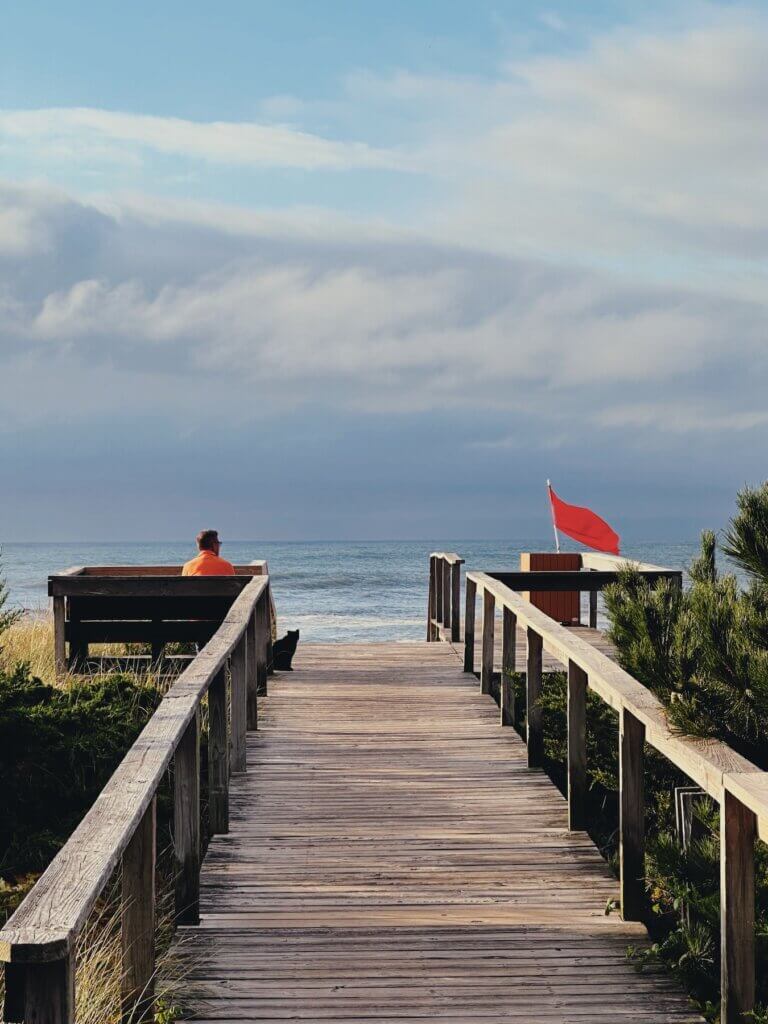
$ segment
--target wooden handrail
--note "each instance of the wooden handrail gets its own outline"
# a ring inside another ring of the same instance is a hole
[[[270,577],[255,574],[234,602],[219,629],[172,686],[80,824],[0,933],[0,959],[6,962],[5,1022],[48,1021],[69,1024],[74,1020],[74,957],[76,940],[88,916],[122,858],[123,864],[123,939],[124,961],[123,998],[127,1014],[141,997],[141,1013],[132,1020],[152,1020],[151,984],[154,967],[154,870],[155,796],[167,767],[174,759],[174,846],[176,866],[176,918],[181,923],[197,923],[200,856],[199,761],[200,702],[209,694],[209,780],[212,832],[226,831],[228,816],[228,780],[230,771],[244,771],[246,708],[255,704],[257,689],[265,677],[269,626]],[[227,668],[231,659],[231,696],[227,701]],[[225,709],[231,704],[231,731]]]
[[[464,559],[455,553],[433,552],[430,556],[430,568],[427,625],[427,642],[438,640],[440,626],[450,630],[452,643],[460,640],[460,591],[461,569]]]
[[[651,691],[583,638],[566,629],[494,577],[484,572],[467,572],[466,596],[465,671],[474,671],[475,603],[480,591],[484,608],[482,653],[480,677],[483,692],[489,692],[493,668],[495,615],[497,603],[505,615],[502,666],[513,666],[517,624],[527,630],[528,664],[526,683],[528,764],[541,765],[543,746],[543,721],[537,707],[541,684],[541,649],[562,663],[568,673],[568,752],[567,765],[569,828],[585,828],[586,748],[586,688],[594,692],[619,713],[620,899],[622,915],[631,920],[642,918],[644,902],[644,831],[643,752],[646,741],[692,779],[721,806],[721,985],[724,1023],[742,1021],[754,1007],[754,838],[768,839],[768,774],[720,740],[695,738],[671,730],[663,704]],[[501,724],[510,723],[509,710],[502,707]]]

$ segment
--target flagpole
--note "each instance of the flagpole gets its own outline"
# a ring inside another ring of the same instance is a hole
[[[551,512],[556,545],[556,551],[559,555],[560,551],[559,534],[558,532],[555,518],[554,507],[552,500],[551,483],[549,479],[547,479],[547,486]]]

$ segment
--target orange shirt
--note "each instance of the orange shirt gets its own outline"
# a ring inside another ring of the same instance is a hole
[[[228,561],[216,555],[211,550],[203,550],[197,557],[187,562],[183,567],[182,576],[230,576],[235,575],[234,566]]]

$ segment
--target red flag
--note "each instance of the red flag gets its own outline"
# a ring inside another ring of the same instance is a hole
[[[555,527],[573,539],[596,550],[618,555],[620,538],[604,520],[589,509],[566,503],[557,496],[549,483],[548,485],[553,517]]]

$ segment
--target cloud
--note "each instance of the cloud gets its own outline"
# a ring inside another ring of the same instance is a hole
[[[338,142],[282,125],[239,122],[196,122],[179,118],[144,115],[90,108],[49,108],[29,110],[0,110],[0,131],[6,138],[5,146],[25,144],[38,146],[45,157],[81,161],[86,158],[123,160],[131,148],[211,163],[250,167],[275,167],[338,171],[369,168],[404,169],[405,161],[395,153],[357,142]]]
[[[68,379],[61,408],[89,409],[100,373],[108,381],[113,407],[138,408],[153,401],[159,387],[146,383],[154,377],[166,388],[166,407],[184,417],[204,393],[225,414],[258,392],[262,414],[286,406],[342,409],[372,415],[434,412],[444,408],[486,409],[543,423],[547,438],[560,436],[568,422],[591,422],[594,430],[623,426],[678,430],[691,420],[658,417],[656,407],[680,405],[678,394],[717,394],[722,424],[757,429],[763,420],[744,416],[744,408],[759,408],[768,377],[764,305],[672,288],[626,285],[605,274],[480,254],[404,236],[373,237],[369,225],[358,234],[344,221],[337,236],[298,233],[291,217],[282,233],[275,214],[237,234],[228,220],[216,227],[217,207],[184,221],[177,207],[165,221],[156,207],[98,208],[52,192],[8,188],[0,196],[9,224],[33,222],[46,244],[9,257],[4,267],[5,291],[0,308],[0,367],[10,374]],[[40,419],[56,414],[57,398],[33,408],[9,395],[20,416]]]

